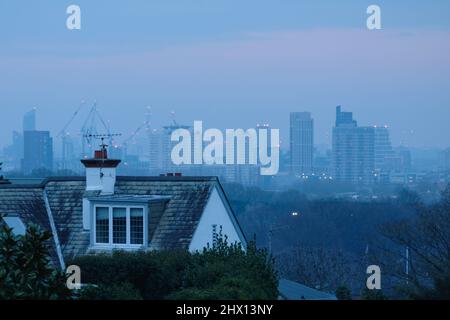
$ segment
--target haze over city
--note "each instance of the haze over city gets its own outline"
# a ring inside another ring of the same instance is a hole
[[[175,315],[208,318],[245,315],[277,315],[279,300],[450,300],[450,2],[446,0],[345,0],[70,0],[0,0],[0,300],[156,300],[156,305],[146,309],[162,314]],[[208,300],[225,301],[223,305],[208,306]],[[315,314],[332,308],[317,308],[314,303]],[[196,301],[194,307],[182,300]]]
[[[30,3],[22,1],[5,1],[0,4],[0,35],[2,39],[0,54],[0,103],[2,122],[0,129],[0,147],[11,144],[11,131],[21,129],[22,114],[34,107],[38,108],[38,128],[57,134],[83,99],[89,106],[96,100],[103,116],[110,121],[111,130],[127,136],[145,121],[146,106],[152,106],[152,126],[159,127],[171,122],[170,112],[175,110],[177,122],[190,125],[196,120],[203,120],[206,127],[229,128],[250,128],[259,123],[267,123],[280,130],[282,141],[287,142],[289,134],[289,111],[310,111],[315,120],[315,144],[330,146],[335,106],[340,105],[353,112],[361,125],[389,125],[393,145],[433,148],[446,148],[449,144],[450,128],[447,124],[450,113],[450,27],[449,23],[450,3],[437,0],[433,6],[417,1],[378,1],[383,8],[383,29],[375,32],[365,29],[367,1],[349,1],[338,4],[334,1],[288,1],[281,7],[270,1],[184,1],[162,2],[134,1],[131,5],[122,1],[77,1],[82,9],[82,30],[70,32],[65,27],[67,1]],[[74,131],[78,131],[88,111],[88,106],[72,126]]]

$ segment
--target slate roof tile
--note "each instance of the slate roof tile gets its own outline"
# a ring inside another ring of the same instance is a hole
[[[115,195],[156,195],[170,197],[159,203],[150,203],[150,210],[149,247],[156,250],[165,249],[188,248],[196,228],[214,187],[218,185],[218,179],[214,177],[118,177],[116,182]],[[81,177],[58,177],[45,180],[41,185],[4,185],[0,186],[0,213],[15,213],[20,214],[26,224],[30,222],[35,222],[50,230],[50,226],[44,202],[44,190],[47,195],[49,204],[57,230],[62,252],[66,260],[82,254],[88,253],[90,241],[90,232],[83,230],[82,205],[83,197],[99,196],[99,192],[85,191],[85,179]]]

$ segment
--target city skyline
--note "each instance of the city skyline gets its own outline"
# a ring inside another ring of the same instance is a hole
[[[334,106],[341,105],[352,110],[363,125],[390,125],[393,145],[446,148],[449,144],[450,128],[445,121],[450,115],[449,73],[450,69],[450,25],[444,13],[450,12],[450,3],[437,0],[433,6],[416,1],[378,1],[382,11],[383,30],[368,31],[366,27],[368,1],[351,1],[337,4],[332,1],[289,1],[282,6],[273,1],[235,3],[219,0],[212,3],[187,1],[168,3],[136,1],[131,6],[122,1],[108,2],[92,2],[81,0],[76,3],[82,8],[82,30],[68,31],[65,25],[67,2],[56,5],[48,0],[24,5],[22,1],[4,1],[0,6],[0,35],[3,41],[0,53],[0,107],[5,120],[0,128],[0,145],[4,146],[11,138],[11,132],[20,127],[21,115],[34,107],[38,107],[40,129],[51,130],[55,135],[62,128],[56,120],[66,121],[83,98],[90,104],[95,100],[115,131],[124,133],[131,132],[145,120],[146,105],[152,106],[155,126],[160,127],[168,123],[170,110],[175,110],[180,124],[200,120],[215,128],[246,127],[269,122],[272,127],[279,128],[285,146],[289,135],[289,123],[285,116],[290,112],[308,110],[316,120],[316,143],[330,145]],[[261,10],[253,11],[255,4]]]
[[[0,0],[0,300],[129,301],[180,301],[180,307],[155,310],[181,317],[278,316],[278,301],[322,300],[335,301],[409,301],[450,299],[450,0],[394,0],[169,0]],[[220,306],[209,306],[208,301],[231,301]],[[204,306],[188,306],[195,299]]]
[[[120,133],[121,137],[116,139],[120,143],[134,135],[136,129],[144,125],[146,121],[149,121],[151,129],[158,130],[170,124],[175,120],[181,124],[192,123],[197,118],[183,114],[184,118],[178,117],[179,112],[172,111],[175,109],[164,110],[160,113],[154,113],[155,109],[148,106],[140,108],[141,114],[137,118],[135,123],[128,125],[118,122],[111,121],[110,112],[104,112],[103,108],[98,108],[109,127],[111,132]],[[45,125],[49,121],[42,116],[48,112],[53,113],[46,108],[33,107],[31,108],[24,108],[24,113],[17,118],[10,118],[8,124],[14,123],[16,126],[0,140],[0,150],[12,143],[14,136],[14,132],[21,132],[24,125],[24,115],[33,113],[36,130],[43,131],[49,131],[52,136],[59,136],[65,124],[69,122],[78,107],[72,107],[71,111],[65,114],[61,121],[51,121],[51,124]],[[309,108],[298,108],[281,115],[284,116],[284,123],[280,126],[281,144],[281,149],[289,151],[289,114],[299,112],[308,112],[315,121],[313,130],[315,139],[314,145],[331,149],[332,145],[332,128],[335,122],[334,115],[334,110],[336,106],[329,107],[330,114],[326,118],[328,127],[324,128],[324,124],[325,120],[314,116],[314,113]],[[434,149],[445,149],[450,146],[450,142],[443,141],[442,144],[430,145],[426,145],[414,144],[414,138],[419,134],[414,130],[402,132],[399,137],[395,135],[395,131],[389,121],[383,121],[367,123],[359,121],[363,126],[384,127],[389,128],[393,147],[401,146],[413,148]],[[90,110],[92,106],[85,102],[83,102],[85,106],[81,111],[77,113],[77,116],[67,129],[67,134],[73,139],[80,139],[82,126],[86,121]],[[262,123],[268,124],[273,127],[272,123],[276,122],[266,120],[261,117],[260,121],[249,122],[246,126],[250,128],[255,128]],[[150,107],[151,109],[151,120],[146,119]],[[223,129],[232,125],[223,124],[217,127]],[[354,111],[355,109],[348,106],[343,106]],[[206,123],[218,123],[213,120]],[[358,119],[364,118],[357,114]],[[317,129],[317,122],[319,125],[320,129]],[[48,111],[44,114],[42,110]]]

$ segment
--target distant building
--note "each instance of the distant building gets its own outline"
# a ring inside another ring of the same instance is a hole
[[[440,170],[445,171],[450,171],[450,148],[446,148],[448,149],[443,150],[440,155]]]
[[[24,148],[24,141],[23,134],[20,133],[16,131],[13,131],[13,140],[12,147],[13,159],[19,162],[23,158]]]
[[[375,155],[375,132],[374,127],[358,127],[357,123],[353,118],[352,112],[342,112],[340,105],[336,109],[336,123],[333,129],[332,146],[332,156],[333,178],[335,181],[354,185],[370,185],[374,183]]]
[[[2,166],[3,164],[4,163],[0,162],[0,185],[9,184],[10,182],[3,177],[2,172]]]
[[[401,160],[401,164],[403,171],[407,171],[411,170],[412,164],[412,160],[411,151],[408,149],[403,147],[399,147],[401,148],[398,148],[398,153]]]
[[[23,131],[35,131],[36,129],[36,109],[32,109],[32,110],[26,113],[25,114],[23,118]]]
[[[3,147],[4,164],[4,168],[9,171],[14,170],[18,171],[21,169],[20,164],[23,157],[23,135],[17,131],[13,131],[12,136],[12,143],[4,148]]]
[[[394,153],[391,142],[390,137],[389,130],[387,126],[374,126],[375,134],[375,146],[374,152],[375,160],[374,164],[375,166],[375,170],[380,171],[390,171],[390,160],[394,157]]]
[[[314,134],[314,123],[309,112],[290,112],[290,135],[291,169],[292,173],[296,175],[312,173],[313,169]]]
[[[153,129],[149,134],[149,142],[150,146],[149,150],[149,156],[150,174],[157,175],[167,173],[182,172],[184,166],[177,166],[173,164],[171,157],[171,152],[176,143],[171,141],[171,136],[174,131],[178,129],[193,129],[188,126],[177,125],[175,124],[173,125],[166,126],[160,129]]]
[[[30,174],[33,170],[42,169],[53,170],[53,140],[50,136],[50,133],[47,131],[24,131],[24,157],[22,161],[22,171],[26,174]]]

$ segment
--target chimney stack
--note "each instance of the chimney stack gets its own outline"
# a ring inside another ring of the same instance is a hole
[[[108,159],[108,155],[107,150],[104,144],[100,150],[95,151],[94,158],[81,160],[86,169],[86,191],[101,191],[101,195],[109,195],[114,194],[115,185],[116,179],[116,167],[120,164],[121,160],[113,159]]]

